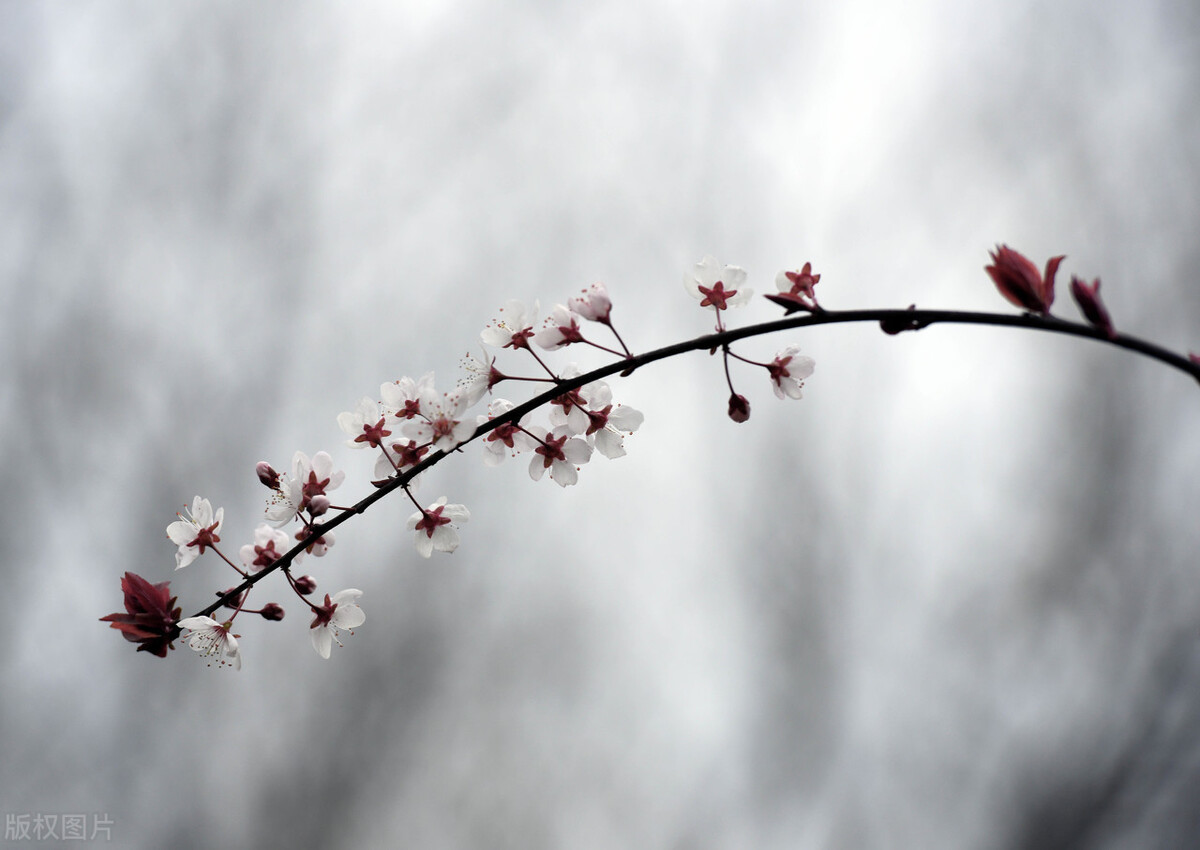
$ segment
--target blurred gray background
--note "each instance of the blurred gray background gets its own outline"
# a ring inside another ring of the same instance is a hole
[[[420,496],[466,503],[473,513],[457,554],[420,560],[403,525],[412,508],[397,496],[343,527],[330,557],[309,564],[323,591],[358,586],[368,622],[326,663],[309,646],[308,619],[277,580],[255,596],[290,609],[280,625],[244,618],[242,672],[211,670],[185,649],[163,660],[140,654],[96,618],[120,608],[123,571],[171,582],[189,615],[232,575],[208,555],[177,574],[164,526],[198,493],[225,507],[227,552],[250,540],[264,502],[253,464],[329,449],[349,476],[340,497],[364,496],[371,458],[344,448],[335,417],[384,381],[433,369],[444,386],[506,298],[561,302],[592,281],[606,281],[625,340],[642,351],[708,331],[712,322],[679,285],[684,270],[706,253],[746,268],[758,292],[772,291],[775,272],[813,260],[829,308],[908,306],[1009,310],[983,272],[989,247],[1004,240],[1041,263],[1066,253],[1057,313],[1075,318],[1064,287],[1071,273],[1100,278],[1117,327],[1179,350],[1200,350],[1200,14],[1194,2],[848,2],[832,3],[3,3],[0,7],[0,269],[4,491],[0,810],[18,814],[106,813],[113,847],[727,848],[1182,848],[1200,843],[1200,524],[1196,523],[1200,390],[1186,376],[1097,344],[1007,330],[939,327],[890,339],[869,326],[828,327],[746,342],[742,353],[761,358],[794,341],[818,362],[802,402],[777,402],[762,373],[734,369],[754,416],[741,427],[727,420],[720,361],[694,353],[613,384],[617,398],[647,413],[625,459],[590,463],[573,489],[529,481],[522,462],[487,470],[475,449],[428,474]],[[759,298],[732,322],[772,319],[778,311]]]

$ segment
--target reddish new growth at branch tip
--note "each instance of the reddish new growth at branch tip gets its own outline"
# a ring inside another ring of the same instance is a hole
[[[1109,339],[1116,339],[1117,335],[1108,312],[1099,295],[1100,281],[1097,277],[1091,285],[1073,275],[1070,288],[1073,297],[1086,319],[1094,326],[1103,331]]]
[[[145,651],[164,658],[174,639],[181,633],[177,626],[182,609],[175,606],[176,598],[169,594],[169,582],[152,584],[137,574],[127,571],[121,580],[126,614],[114,613],[99,619],[111,623],[111,627],[120,631],[126,640],[138,644],[137,651]]]
[[[1044,277],[1028,258],[1005,245],[1000,245],[991,254],[993,264],[985,267],[1000,292],[1008,301],[1033,313],[1047,315],[1054,300],[1055,275],[1065,256],[1052,257],[1047,261]]]

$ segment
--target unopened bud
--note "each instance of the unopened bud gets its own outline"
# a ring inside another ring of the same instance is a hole
[[[729,417],[734,421],[740,423],[747,421],[750,417],[750,405],[748,400],[744,396],[735,393],[730,396],[728,410]]]
[[[330,501],[327,496],[318,494],[310,498],[308,506],[311,515],[315,517],[320,516],[326,513],[330,506]]]
[[[295,579],[295,588],[300,594],[307,595],[313,593],[317,586],[317,581],[311,576],[305,575]]]
[[[1071,294],[1088,322],[1103,332],[1111,339],[1115,339],[1117,335],[1108,312],[1099,294],[1100,284],[1100,279],[1096,278],[1091,285],[1073,275],[1070,287]]]
[[[1047,315],[1054,300],[1054,289],[1056,272],[1064,256],[1053,257],[1047,262],[1044,274],[1025,256],[1005,245],[1000,245],[990,255],[994,264],[985,267],[1001,295],[1011,303],[1033,313]]]
[[[280,486],[280,474],[272,468],[268,462],[263,461],[256,464],[256,472],[259,479],[264,485],[273,490],[278,490]]]
[[[223,606],[228,608],[235,609],[239,608],[243,603],[245,596],[245,592],[226,598],[227,594],[232,593],[236,588],[232,587],[222,591],[218,591],[216,595],[224,599]]]
[[[271,621],[279,621],[283,619],[285,615],[284,609],[278,604],[273,602],[265,604],[260,613],[264,619]]]

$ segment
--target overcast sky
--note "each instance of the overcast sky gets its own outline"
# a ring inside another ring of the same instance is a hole
[[[233,581],[209,555],[179,573],[163,529],[197,493],[224,507],[227,550],[250,540],[265,502],[253,465],[326,449],[347,472],[346,501],[369,493],[370,457],[344,448],[335,417],[386,381],[431,371],[448,387],[484,325],[510,297],[552,307],[596,280],[607,283],[623,338],[640,352],[709,331],[712,323],[679,282],[704,254],[746,268],[757,292],[773,291],[776,272],[813,261],[828,308],[936,306],[1012,312],[983,273],[990,247],[1005,241],[1037,262],[1065,253],[1056,313],[1076,318],[1064,287],[1071,274],[1100,279],[1117,327],[1179,351],[1200,350],[1200,15],[1190,0],[1166,2],[850,3],[357,3],[0,3],[0,418],[10,485],[2,497],[0,563],[11,598],[3,623],[0,806],[7,818],[77,813],[109,819],[112,847],[1180,848],[1200,838],[1200,571],[1196,514],[1200,393],[1186,375],[1094,343],[999,329],[937,327],[892,338],[864,324],[748,340],[739,351],[762,360],[793,341],[818,363],[801,401],[777,401],[759,371],[732,370],[754,413],[742,426],[728,420],[721,362],[698,352],[613,381],[615,398],[647,414],[624,459],[586,464],[572,489],[530,480],[521,462],[485,468],[477,446],[431,471],[419,493],[470,507],[459,552],[423,561],[403,527],[412,507],[396,494],[340,529],[332,552],[309,567],[324,591],[360,587],[367,622],[324,662],[310,648],[305,611],[271,578],[254,597],[289,609],[281,624],[239,618],[244,669],[215,671],[183,647],[162,660],[139,654],[96,619],[120,608],[123,571],[171,583],[188,615]],[[760,298],[729,317],[737,325],[778,315]]]

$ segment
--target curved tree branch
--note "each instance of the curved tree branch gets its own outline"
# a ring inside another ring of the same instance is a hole
[[[479,426],[471,436],[451,452],[436,451],[405,472],[384,482],[373,492],[329,521],[314,526],[308,535],[274,563],[249,577],[195,615],[208,616],[276,570],[288,568],[298,555],[319,538],[396,490],[404,487],[416,476],[500,425],[518,420],[563,394],[598,380],[617,374],[623,377],[648,364],[697,350],[715,351],[739,340],[786,330],[819,325],[869,322],[878,323],[885,333],[892,334],[919,330],[934,324],[959,324],[1013,327],[1093,339],[1144,355],[1177,369],[1200,381],[1200,363],[1138,338],[1123,333],[1110,338],[1106,333],[1089,325],[1028,313],[1017,315],[943,310],[887,309],[836,311],[824,310],[705,335],[611,363],[576,377],[559,381],[553,387]]]

